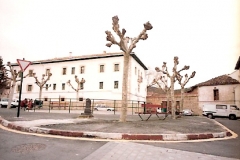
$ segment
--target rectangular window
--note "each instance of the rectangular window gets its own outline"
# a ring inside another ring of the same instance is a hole
[[[50,73],[50,69],[46,69],[46,75],[47,77]]]
[[[137,75],[137,67],[135,67],[135,75]]]
[[[33,77],[33,70],[29,70],[29,77]]]
[[[104,72],[104,65],[100,65],[100,73]]]
[[[32,85],[28,85],[27,87],[27,91],[32,91]]]
[[[45,96],[44,101],[48,101],[48,97],[47,99]]]
[[[83,74],[85,72],[85,68],[86,67],[82,66],[80,68],[80,74]]]
[[[219,90],[217,89],[215,89],[213,90],[214,94],[214,100],[219,100]]]
[[[20,90],[20,85],[17,85],[17,92],[21,91]]]
[[[84,83],[80,83],[80,89],[83,90],[84,88]]]
[[[53,90],[56,90],[56,84],[53,84]]]
[[[119,71],[119,64],[114,64],[114,71]]]
[[[162,101],[161,106],[163,107],[167,107],[167,101]]]
[[[179,110],[180,110],[180,101],[176,101],[176,109]]]
[[[114,81],[114,89],[118,89],[118,81]]]
[[[72,67],[71,74],[75,74],[75,67]]]
[[[65,83],[62,83],[62,90],[65,90]]]
[[[61,101],[65,101],[65,98],[61,98]]]
[[[62,74],[65,75],[66,75],[66,68],[63,68],[63,70]]]
[[[99,82],[99,89],[103,89],[103,82]]]
[[[48,91],[49,86],[50,85],[46,84],[46,91]]]
[[[227,105],[216,105],[216,109],[227,109]]]
[[[238,110],[237,106],[235,105],[230,105],[230,109],[233,110]]]

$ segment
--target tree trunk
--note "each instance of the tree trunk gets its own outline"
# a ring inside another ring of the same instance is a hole
[[[11,108],[11,104],[13,97],[16,84],[16,81],[12,81],[12,86],[11,86],[9,95],[8,104],[7,108],[10,109]],[[19,103],[20,103],[20,102],[19,101]]]
[[[166,93],[167,95],[167,111],[169,111],[169,91],[168,89]]]
[[[42,92],[43,86],[40,86],[39,99],[40,100],[41,100],[42,94]]]
[[[124,56],[124,63],[123,72],[122,89],[122,104],[120,118],[120,122],[126,122],[127,112],[127,108],[128,92],[128,81],[129,67],[129,63],[130,55],[129,53],[125,53]]]
[[[76,101],[79,101],[79,90],[77,90],[76,93]]]
[[[79,100],[79,96],[80,84],[78,81],[77,84],[76,96],[77,102]]]
[[[175,113],[176,109],[175,106],[176,108],[174,93],[174,77],[173,76],[169,79],[171,79],[171,106],[172,104],[171,109],[172,119],[176,119],[176,114]]]
[[[184,95],[184,88],[181,87],[181,98],[180,107],[180,111],[181,113],[183,109],[183,105]]]

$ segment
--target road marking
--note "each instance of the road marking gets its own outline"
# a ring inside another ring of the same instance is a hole
[[[224,129],[228,131],[233,135],[229,137],[233,137],[231,138],[237,138],[238,136],[238,134],[237,134],[225,126],[219,122],[215,120],[212,119],[213,121]]]

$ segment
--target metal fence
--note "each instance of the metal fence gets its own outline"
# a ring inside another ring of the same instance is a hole
[[[74,109],[74,111],[78,110],[83,112],[86,106],[86,99],[79,99],[81,100],[74,98],[63,98],[65,99],[57,98],[52,98],[44,99],[46,98],[42,99],[35,99],[34,102],[33,108],[32,108],[34,111],[39,109],[42,110],[48,110],[49,113],[54,110],[66,110],[66,113],[71,113]],[[91,109],[93,113],[95,107],[98,106],[105,106],[113,108],[113,114],[117,114],[115,113],[121,111],[122,100],[99,99],[90,99],[91,101]],[[133,115],[136,112],[142,112],[146,103],[145,101],[128,100],[127,103],[127,112]]]

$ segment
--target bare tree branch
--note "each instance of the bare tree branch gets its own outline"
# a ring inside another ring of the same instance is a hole
[[[153,28],[151,24],[148,22],[144,24],[144,28],[137,38],[133,38],[125,37],[126,30],[123,28],[121,33],[120,31],[119,20],[118,16],[114,16],[113,18],[112,16],[112,28],[117,35],[119,36],[120,40],[119,42],[116,41],[114,37],[109,30],[105,32],[107,35],[107,41],[109,41],[111,42],[106,44],[107,47],[111,47],[112,44],[114,44],[118,45],[123,52],[124,56],[123,74],[122,89],[122,108],[120,116],[120,121],[122,122],[126,122],[127,108],[127,101],[128,93],[127,95],[128,89],[128,78],[129,58],[132,51],[136,46],[136,44],[140,39],[145,40],[149,37],[147,36],[146,32],[147,30],[151,30]],[[130,41],[130,46],[128,45],[129,43]]]
[[[71,80],[67,81],[67,85],[68,83],[74,91],[75,90],[77,93],[78,91],[78,90],[74,88],[70,82],[70,81]]]

